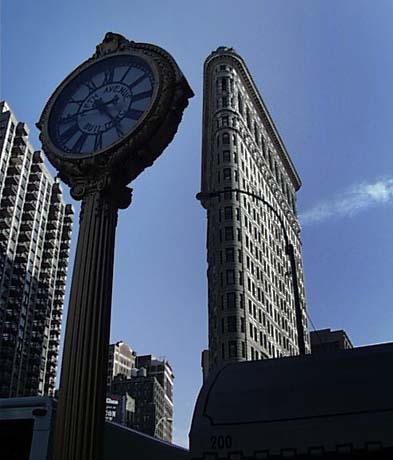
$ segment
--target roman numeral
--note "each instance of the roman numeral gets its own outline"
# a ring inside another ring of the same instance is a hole
[[[124,133],[118,123],[117,125],[116,123],[115,128],[118,135],[119,136],[123,136],[124,134]]]
[[[60,140],[62,143],[66,143],[69,140],[79,131],[79,127],[77,123],[75,123],[67,129],[61,134],[60,135]]]
[[[152,88],[151,90],[145,91],[137,94],[133,96],[132,101],[134,102],[140,100],[146,99],[147,97],[151,97],[153,92]]]
[[[87,88],[88,88],[89,92],[90,93],[94,92],[97,88],[97,87],[93,81],[94,80],[90,80],[84,83]]]
[[[68,115],[64,117],[60,118],[59,122],[62,124],[66,123],[75,122],[77,117],[78,117],[79,113],[77,112],[74,113],[69,115]]]
[[[132,83],[129,85],[128,85],[130,89],[131,89],[136,86],[140,83],[147,78],[147,74],[143,74]]]
[[[131,66],[129,67],[128,67],[120,81],[121,82],[123,82],[125,79],[127,75],[132,68],[132,66]]]
[[[102,149],[102,133],[98,133],[95,137],[94,146],[94,150],[98,150]]]
[[[112,66],[111,68],[105,71],[103,85],[105,85],[109,84],[113,82],[114,74],[114,69]]]
[[[135,109],[130,109],[125,113],[125,117],[135,120],[138,120],[141,116],[143,113],[143,111]]]
[[[75,143],[72,149],[73,153],[74,152],[80,153],[86,140],[88,136],[89,135],[85,133],[81,133],[81,134]]]

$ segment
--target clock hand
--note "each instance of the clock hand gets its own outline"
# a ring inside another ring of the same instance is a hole
[[[108,116],[111,120],[115,122],[116,120],[116,118],[112,116],[106,103],[101,103],[98,108],[101,113],[103,113]]]

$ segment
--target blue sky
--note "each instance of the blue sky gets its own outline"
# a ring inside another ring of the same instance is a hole
[[[200,353],[207,344],[207,314],[205,232],[205,213],[194,198],[200,186],[202,68],[205,57],[220,45],[233,46],[245,60],[303,181],[303,186],[298,195],[298,209],[301,216],[306,288],[310,315],[317,328],[344,328],[356,346],[392,340],[393,178],[393,93],[391,89],[393,80],[393,3],[389,0],[283,0],[211,1],[189,2],[176,0],[141,2],[127,0],[95,1],[4,0],[1,4],[1,98],[7,99],[19,120],[29,123],[33,146],[39,148],[35,124],[48,97],[60,81],[81,62],[90,56],[107,31],[119,32],[131,40],[154,43],[168,50],[177,61],[195,93],[175,139],[157,162],[133,183],[134,199],[130,208],[120,212],[117,239],[112,318],[112,341],[125,340],[138,352],[166,356],[172,364],[175,375],[174,441],[185,446],[194,402],[201,384]],[[72,241],[75,249],[77,223]]]

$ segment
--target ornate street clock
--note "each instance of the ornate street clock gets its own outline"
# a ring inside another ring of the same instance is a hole
[[[86,176],[93,178],[112,176],[118,183],[127,184],[136,177],[159,156],[172,139],[181,120],[182,114],[193,93],[173,58],[163,49],[153,45],[129,41],[120,35],[108,33],[102,43],[97,46],[96,53],[72,72],[57,88],[46,105],[37,126],[41,132],[40,138],[42,146],[50,161],[59,172],[60,178],[72,187],[71,192],[80,198],[75,186],[85,181]]]
[[[129,41],[120,35],[108,33],[91,58],[81,64],[61,83],[47,102],[37,126],[41,130],[40,138],[43,150],[63,181],[70,186],[71,195],[82,202],[78,243],[75,258],[65,338],[54,447],[54,460],[96,460],[101,459],[105,408],[107,362],[109,339],[115,237],[118,209],[127,207],[131,201],[131,189],[126,185],[134,179],[160,155],[175,135],[184,110],[193,93],[176,63],[166,51],[154,45]]]

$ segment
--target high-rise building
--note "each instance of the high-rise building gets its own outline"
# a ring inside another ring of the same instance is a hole
[[[146,369],[148,377],[155,377],[160,384],[164,391],[163,396],[161,422],[158,418],[157,425],[157,430],[162,430],[162,439],[172,441],[173,406],[173,395],[174,375],[171,366],[166,358],[158,359],[151,355],[142,355],[136,357],[136,367],[139,369]]]
[[[61,186],[52,176],[45,166],[40,151],[34,152],[28,138],[29,130],[26,124],[18,122],[5,101],[0,103],[0,375],[0,397],[39,395],[54,395],[62,315],[74,209],[63,201]]]
[[[314,355],[314,353],[326,352],[338,350],[342,350],[349,349],[353,348],[353,344],[347,334],[344,330],[337,330],[333,331],[329,328],[326,329],[316,330],[310,332],[311,346],[311,351]]]
[[[280,217],[295,251],[306,352],[310,352],[302,263],[300,233],[296,210],[296,193],[302,184],[289,155],[243,59],[232,48],[220,47],[206,59],[204,69],[203,136],[201,192],[224,191],[234,189],[245,190],[264,198],[273,208],[275,212],[259,200],[238,192],[227,192],[201,202],[207,210],[208,310],[209,316],[209,356],[203,356],[203,363],[209,363],[210,369],[225,361],[255,360],[292,355],[299,353],[293,286],[282,226],[276,214]]]
[[[122,341],[120,341],[109,345],[108,360],[108,365],[107,382],[108,386],[110,386],[115,376],[122,375],[127,378],[131,378],[131,373],[135,366],[136,353],[131,349],[129,345]]]
[[[109,393],[116,395],[129,395],[135,402],[135,408],[131,418],[129,417],[127,423],[129,427],[170,442],[172,441],[173,405],[173,389],[174,377],[172,369],[167,359],[158,359],[151,355],[138,355],[127,345],[123,342],[118,342],[110,345],[108,377],[111,381],[108,387]],[[131,351],[131,360],[122,360],[121,356],[129,357],[129,351]],[[115,358],[117,350],[117,360]]]

